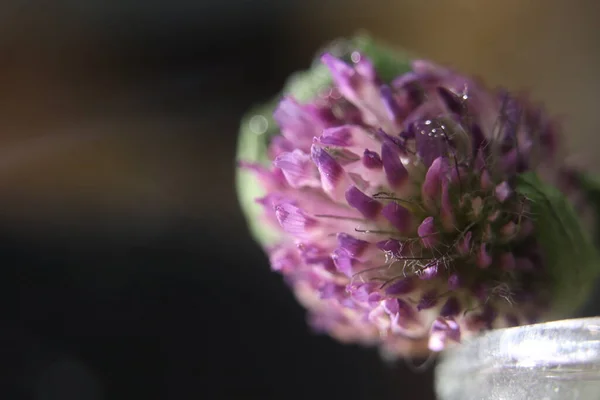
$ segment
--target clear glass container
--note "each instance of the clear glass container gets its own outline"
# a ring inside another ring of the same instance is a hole
[[[436,390],[439,400],[547,400],[564,399],[583,400],[600,399],[600,317],[557,321],[553,322],[492,331],[480,337],[467,341],[444,354],[436,368]]]

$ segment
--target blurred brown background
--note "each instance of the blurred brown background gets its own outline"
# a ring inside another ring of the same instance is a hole
[[[270,273],[264,257],[247,236],[233,190],[233,160],[239,119],[250,106],[276,94],[289,73],[308,66],[316,50],[329,40],[364,29],[390,43],[514,89],[526,88],[551,111],[565,117],[567,145],[577,161],[599,172],[597,128],[600,124],[596,96],[600,91],[600,50],[597,45],[599,6],[593,1],[484,1],[466,0],[330,1],[326,2],[214,0],[156,2],[125,0],[118,2],[59,0],[53,2],[9,0],[0,6],[0,217],[4,259],[2,295],[6,309],[0,332],[8,344],[0,352],[12,372],[0,385],[13,398],[57,399],[142,397],[151,398],[330,398],[431,398],[431,372],[415,375],[402,365],[384,366],[373,351],[340,346],[324,338],[310,335],[300,310],[278,277]]]

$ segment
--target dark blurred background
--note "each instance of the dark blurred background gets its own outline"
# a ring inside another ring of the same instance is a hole
[[[472,0],[306,2],[297,0],[227,1],[57,0],[53,2],[5,0],[0,4],[0,292],[2,303],[0,325],[0,393],[1,399],[219,399],[242,398],[279,399],[432,399],[431,372],[414,373],[403,362],[393,365],[382,362],[374,350],[341,345],[311,332],[304,323],[304,314],[278,276],[270,272],[264,255],[250,239],[233,190],[234,157],[239,119],[248,108],[275,95],[290,72],[307,67],[321,44],[363,28],[393,44],[509,87],[528,89],[552,111],[565,116],[568,149],[576,154],[575,161],[600,171],[597,100],[600,91],[597,8],[594,1],[519,1],[487,2]]]

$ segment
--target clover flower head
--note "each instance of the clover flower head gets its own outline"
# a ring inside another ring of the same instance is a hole
[[[478,81],[427,61],[415,60],[405,72],[391,80],[382,79],[375,64],[361,52],[352,52],[348,62],[327,53],[320,58],[333,80],[307,102],[285,95],[272,114],[279,131],[268,141],[268,165],[243,161],[241,168],[253,172],[264,194],[255,200],[262,206],[262,222],[273,227],[277,239],[266,247],[272,268],[283,275],[309,313],[311,326],[342,341],[376,345],[391,355],[415,355],[440,351],[449,345],[483,330],[531,323],[543,319],[552,302],[552,277],[547,267],[547,259],[538,242],[531,200],[516,189],[519,175],[532,171],[558,186],[564,183],[567,169],[558,162],[558,124],[526,98],[500,89],[491,90]]]

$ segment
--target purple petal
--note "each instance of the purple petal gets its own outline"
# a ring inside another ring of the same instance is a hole
[[[479,248],[479,249],[476,262],[478,267],[484,269],[488,268],[492,263],[492,258],[488,252],[486,248],[486,244],[482,243]]]
[[[335,273],[337,270],[337,268],[331,257],[324,257],[319,260],[318,264],[320,264],[325,271],[331,273]]]
[[[483,170],[481,174],[480,180],[480,184],[482,189],[487,190],[491,189],[493,186],[493,182],[491,177],[488,171],[487,170]]]
[[[351,128],[348,126],[339,126],[341,127],[336,127],[325,129],[322,134],[319,138],[319,142],[324,145],[329,146],[348,147],[353,145]]]
[[[384,297],[380,294],[375,292],[368,295],[368,302],[371,307],[375,307],[378,306],[383,298]]]
[[[401,139],[407,141],[405,140],[415,139],[416,131],[414,123],[409,123],[405,128],[399,135]]]
[[[329,252],[320,246],[316,244],[312,243],[300,243],[296,245],[301,258],[305,263],[310,264],[318,264],[322,263],[325,258],[330,258]]]
[[[255,199],[256,203],[261,205],[265,210],[269,214],[273,213],[273,216],[275,211],[274,206],[281,203],[286,203],[295,204],[287,198],[280,194],[281,193],[271,193],[261,198]]]
[[[276,136],[271,139],[268,150],[269,158],[274,159],[282,153],[287,152],[292,152],[295,148],[293,143],[289,140],[283,136]]]
[[[502,156],[501,165],[502,163],[502,169],[506,174],[511,175],[515,174],[517,172],[519,165],[519,160],[520,150],[515,148],[510,150]]]
[[[384,166],[383,165],[382,161],[378,153],[375,152],[367,149],[365,149],[362,160],[363,161],[363,165],[368,169],[380,169]]]
[[[408,110],[413,111],[419,108],[423,104],[426,99],[427,95],[422,85],[417,82],[410,82],[402,86],[402,92],[401,103],[403,107]],[[397,87],[395,83],[393,83],[392,86]]]
[[[345,293],[345,287],[331,282],[329,282],[322,286],[319,290],[321,299],[330,299],[334,298],[339,299],[344,297]]]
[[[392,315],[397,314],[400,310],[398,299],[388,299],[383,302],[383,306],[387,314]]]
[[[339,180],[344,172],[342,167],[338,164],[336,160],[324,150],[322,148],[313,145],[311,151],[311,156],[314,162],[317,166],[322,176],[326,181],[330,182],[331,185],[335,185]]]
[[[406,233],[410,228],[412,221],[412,214],[405,208],[396,202],[392,201],[385,206],[381,212],[381,213],[398,231],[402,233]]]
[[[463,99],[458,95],[447,88],[443,87],[438,87],[437,91],[440,97],[451,112],[459,115],[463,114],[465,108],[463,103],[464,103]]]
[[[439,318],[433,322],[431,329],[428,346],[431,351],[439,352],[445,349],[448,341],[460,342],[461,336],[460,326],[453,319]]]
[[[311,187],[316,187],[320,186],[320,182],[318,178],[317,170],[311,160],[310,156],[298,149],[297,149],[292,152],[282,153],[274,160],[273,165],[277,168],[281,169],[287,181],[292,188]]]
[[[279,187],[286,184],[286,180],[281,173],[277,173],[279,170],[271,171],[262,164],[240,161],[238,164],[239,168],[247,171],[253,173],[260,183],[264,188],[269,189]]]
[[[294,236],[301,237],[305,236],[311,228],[317,225],[317,221],[314,219],[308,216],[299,208],[289,203],[282,203],[274,206],[275,213],[276,217],[284,231]]]
[[[389,117],[392,121],[401,119],[403,116],[402,111],[398,103],[394,97],[393,93],[391,89],[388,85],[383,85],[380,89],[383,102]]]
[[[436,246],[438,242],[438,234],[437,229],[435,225],[433,217],[426,217],[423,221],[419,226],[417,230],[418,234],[421,239],[424,246],[428,248],[432,248]]]
[[[382,206],[378,201],[368,196],[362,192],[357,188],[355,186],[351,186],[345,193],[345,197],[348,204],[352,207],[356,209],[368,219],[374,219],[378,215],[381,210]]]
[[[384,240],[377,243],[376,246],[381,250],[387,253],[392,255],[394,257],[400,257],[403,249],[403,245],[400,241],[392,239],[387,239],[389,240]]]
[[[269,257],[270,263],[272,270],[277,271],[281,271],[286,272],[292,270],[300,264],[297,254],[291,249],[283,248],[277,248],[269,250]]]
[[[366,148],[374,148],[379,145],[378,141],[362,127],[357,125],[342,125],[323,130],[322,135],[314,139],[314,143],[323,146],[330,146],[343,148],[357,155],[361,154]]]
[[[346,63],[330,54],[324,54],[321,58],[322,63],[327,66],[337,87],[338,87],[343,94],[346,89],[354,90],[354,82],[356,73],[352,67],[346,64]]]
[[[411,305],[404,301],[397,299],[398,312],[390,316],[390,328],[392,333],[400,335],[403,335],[409,332],[413,329],[421,329],[422,325],[416,317],[415,315],[415,311]]]
[[[456,274],[452,274],[448,279],[448,288],[451,290],[456,290],[460,288],[460,279],[458,275]]]
[[[382,145],[381,155],[385,174],[388,182],[392,188],[397,188],[407,181],[408,177],[408,173],[401,161],[398,152],[394,149],[393,149],[389,143],[384,142]]]
[[[494,210],[496,211],[491,211],[491,212],[487,218],[488,221],[490,222],[494,222],[498,220],[502,215],[502,211],[500,210]]]
[[[503,225],[500,229],[501,236],[505,238],[511,238],[516,235],[518,231],[518,226],[514,223],[516,222],[509,221],[507,224]]]
[[[363,54],[359,54],[358,61],[354,63],[356,71],[362,76],[369,80],[374,82],[378,80],[377,72],[375,67],[373,63]]]
[[[340,124],[340,118],[334,113],[332,108],[328,105],[315,105],[314,108],[313,113],[317,119],[321,121],[325,127],[335,126]]]
[[[504,181],[501,184],[497,185],[495,189],[495,193],[496,197],[501,203],[506,201],[511,195],[512,194],[512,190],[509,185],[508,182]]]
[[[396,281],[389,285],[385,290],[386,295],[396,296],[397,295],[403,295],[409,293],[414,290],[415,286],[414,280],[410,278],[404,278]]]
[[[353,275],[354,260],[348,252],[343,249],[337,248],[332,254],[332,258],[336,267],[337,267],[338,271],[349,277]]]
[[[345,250],[351,257],[356,258],[360,257],[362,255],[369,245],[369,243],[365,241],[357,239],[345,233],[339,233],[337,237],[338,241],[339,248]]]
[[[515,144],[517,133],[517,129],[524,111],[518,102],[516,98],[512,97],[508,91],[502,89],[498,94],[498,98],[501,104],[503,122],[502,120],[503,140],[504,144],[510,147]]]
[[[446,68],[436,64],[430,61],[421,59],[417,59],[412,61],[412,70],[420,76],[429,76],[437,78],[435,79],[440,79],[452,73]]]
[[[437,157],[431,164],[426,174],[425,179],[422,185],[422,195],[425,201],[434,202],[438,198],[441,188],[441,183],[443,175],[446,171],[446,160],[441,157]]]
[[[400,299],[396,299],[398,304],[398,313],[402,318],[407,319],[412,319],[414,316],[414,309],[407,302]]]
[[[439,263],[436,259],[426,265],[420,272],[418,276],[419,276],[420,279],[425,280],[430,280],[438,276],[439,268]]]
[[[347,178],[344,170],[336,160],[324,150],[317,146],[313,145],[311,151],[311,156],[314,163],[316,164],[321,176],[321,180],[324,191],[330,195],[334,200],[338,200],[342,195],[346,189],[343,184]]]
[[[354,301],[348,294],[349,293],[344,292],[344,297],[339,298],[338,301],[341,306],[347,308],[355,310],[356,310],[360,307]]]
[[[395,150],[400,153],[403,154],[406,152],[405,139],[404,137],[388,135],[383,129],[379,129],[376,131],[376,135],[381,142],[389,144],[391,149]]]
[[[483,209],[483,200],[481,197],[477,196],[471,200],[471,213],[472,213],[474,217],[478,218],[480,215]]]
[[[392,81],[392,86],[395,88],[402,89],[406,86],[420,80],[421,75],[411,71],[404,74],[403,74],[396,78]]]
[[[469,254],[471,250],[471,246],[472,232],[468,231],[459,242],[457,246],[457,249],[460,255],[465,255]]]
[[[290,97],[282,99],[274,113],[273,116],[278,125],[281,127],[282,135],[292,143],[297,148],[308,151],[314,137],[320,135],[324,125],[314,114],[313,106],[309,105],[302,105]]]
[[[323,62],[331,72],[334,83],[342,96],[344,97],[359,109],[363,120],[370,124],[388,127],[392,127],[386,112],[382,99],[380,91],[380,83],[373,65],[367,58],[363,57],[354,64],[354,69],[350,66],[330,55],[327,54],[321,57]]]
[[[420,122],[415,125],[416,151],[422,162],[427,167],[429,167],[435,159],[443,156],[448,153],[449,148],[443,125],[435,120],[427,120],[422,123]]]
[[[345,290],[348,291],[353,299],[358,302],[368,302],[371,295],[374,294],[380,295],[374,291],[377,289],[377,285],[372,283],[364,283],[357,286],[353,285],[348,285]]]

